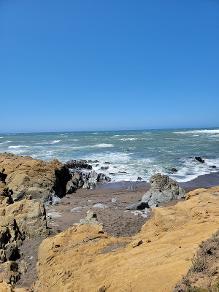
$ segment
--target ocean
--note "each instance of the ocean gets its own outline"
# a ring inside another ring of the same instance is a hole
[[[181,130],[154,130],[90,132],[70,132],[48,133],[8,134],[0,134],[0,152],[8,152],[20,155],[28,155],[38,159],[51,160],[56,158],[63,162],[72,159],[82,159],[91,160],[94,170],[108,174],[112,179],[112,181],[136,181],[139,176],[146,181],[154,174],[158,172],[166,174],[179,182],[184,182],[189,181],[201,175],[219,171],[219,129],[199,129]],[[202,156],[205,160],[204,164],[195,161],[194,156]],[[176,174],[171,172],[171,168],[177,168]],[[216,165],[216,169],[211,167]]]

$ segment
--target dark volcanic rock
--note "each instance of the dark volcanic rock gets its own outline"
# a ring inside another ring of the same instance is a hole
[[[196,155],[195,160],[201,163],[205,163],[205,160],[201,157],[197,156]]]
[[[68,167],[70,169],[86,169],[91,170],[92,168],[92,167],[90,164],[89,165],[87,160],[71,160],[67,162],[66,161],[65,166]]]
[[[101,183],[106,182],[110,182],[111,180],[111,178],[102,173],[99,173],[97,177],[97,182]]]
[[[102,165],[101,170],[106,170],[110,168],[107,166],[103,166]]]
[[[6,183],[5,182],[5,180],[7,176],[8,175],[4,173],[5,171],[4,167],[3,169],[0,170],[0,182]]]
[[[171,174],[172,173],[175,173],[179,171],[177,169],[173,167],[173,168],[170,169]]]

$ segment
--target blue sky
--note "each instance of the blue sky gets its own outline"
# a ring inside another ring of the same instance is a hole
[[[0,95],[1,115],[0,132],[15,131],[86,130],[194,127],[215,127],[219,125],[219,1],[215,0],[155,0],[151,1],[143,0],[86,0],[82,1],[62,0],[0,0]]]

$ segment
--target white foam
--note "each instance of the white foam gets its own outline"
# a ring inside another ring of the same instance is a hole
[[[120,141],[133,141],[140,140],[144,140],[144,138],[139,138],[141,139],[137,138],[121,138]]]
[[[50,142],[47,144],[52,144],[50,145],[56,144],[62,141],[60,140],[54,140]]]
[[[77,150],[95,148],[111,148],[115,146],[112,144],[101,143],[99,144],[92,145],[80,146],[72,146],[71,149]]]
[[[185,182],[190,181],[198,177],[198,176],[208,174],[213,172],[217,172],[219,167],[219,159],[205,159],[205,163],[200,163],[191,158],[189,159],[185,159],[182,167],[180,168],[179,169],[177,173],[175,174],[170,175],[170,177],[178,181],[179,182]],[[210,167],[214,165],[216,168],[214,169]]]
[[[13,146],[8,146],[8,149],[14,149],[25,148],[29,148],[29,146],[25,145],[17,145]]]
[[[207,129],[202,129],[204,130],[192,130],[180,131],[172,132],[175,134],[219,134],[219,129],[215,129],[211,130]]]
[[[164,170],[155,164],[154,158],[145,158],[137,159],[133,157],[133,153],[113,152],[104,153],[92,154],[81,158],[88,160],[93,160],[97,159],[99,161],[98,165],[95,163],[93,163],[93,169],[97,172],[103,172],[107,175],[111,177],[112,181],[116,182],[117,181],[136,181],[139,176],[144,180],[147,180],[153,174],[157,172],[161,172]],[[101,170],[101,167],[106,167],[105,161],[111,163],[107,165],[108,169]]]

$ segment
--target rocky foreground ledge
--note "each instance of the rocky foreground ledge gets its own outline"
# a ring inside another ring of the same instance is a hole
[[[91,292],[118,291],[173,291],[181,292],[200,287],[206,291],[219,284],[219,261],[217,256],[219,252],[218,230],[219,222],[219,187],[208,189],[200,189],[186,194],[173,180],[159,174],[151,178],[151,188],[142,198],[139,202],[133,204],[131,208],[138,211],[150,210],[150,217],[143,226],[140,232],[133,236],[115,237],[107,233],[95,213],[89,211],[87,217],[61,233],[54,235],[52,230],[47,227],[45,202],[51,202],[68,194],[73,194],[79,188],[93,188],[96,183],[110,180],[102,174],[95,174],[85,161],[71,161],[64,165],[58,161],[46,162],[26,157],[21,157],[3,153],[0,157],[0,291],[15,292],[34,291],[38,292],[63,291],[87,291]],[[27,240],[33,240],[42,241],[38,251],[37,278],[31,287],[16,288],[16,284],[22,275],[26,273],[27,265],[21,251]],[[203,250],[194,258],[200,244]],[[214,234],[216,234],[209,243],[208,239]],[[163,205],[175,201],[174,205]],[[203,281],[197,280],[201,276]],[[202,244],[207,239],[207,244]]]
[[[34,287],[35,291],[100,291],[173,291],[176,285],[194,264],[194,255],[202,241],[206,240],[219,229],[219,188],[213,188],[208,190],[202,189],[191,192],[187,195],[186,200],[169,207],[160,207],[153,209],[153,214],[138,234],[132,237],[115,238],[105,233],[101,226],[96,224],[74,226],[54,237],[44,240],[39,249],[37,270],[38,274],[38,279]],[[197,291],[188,289],[194,284],[190,282],[190,287],[180,285],[175,291]],[[219,272],[218,266],[214,271],[214,279],[218,280]],[[203,273],[203,266],[197,268]],[[207,285],[201,288],[210,289]],[[209,281],[204,283],[209,286]]]
[[[93,172],[91,167],[84,161],[69,161],[66,165],[56,160],[49,162],[34,159],[30,157],[24,157],[6,153],[0,155],[0,280],[14,285],[27,270],[27,264],[23,259],[21,251],[21,247],[27,239],[42,239],[50,235],[53,231],[47,227],[46,211],[44,203],[51,203],[60,198],[64,197],[66,193],[71,194],[79,188],[91,188],[97,183],[109,181],[109,178],[104,175]]]

